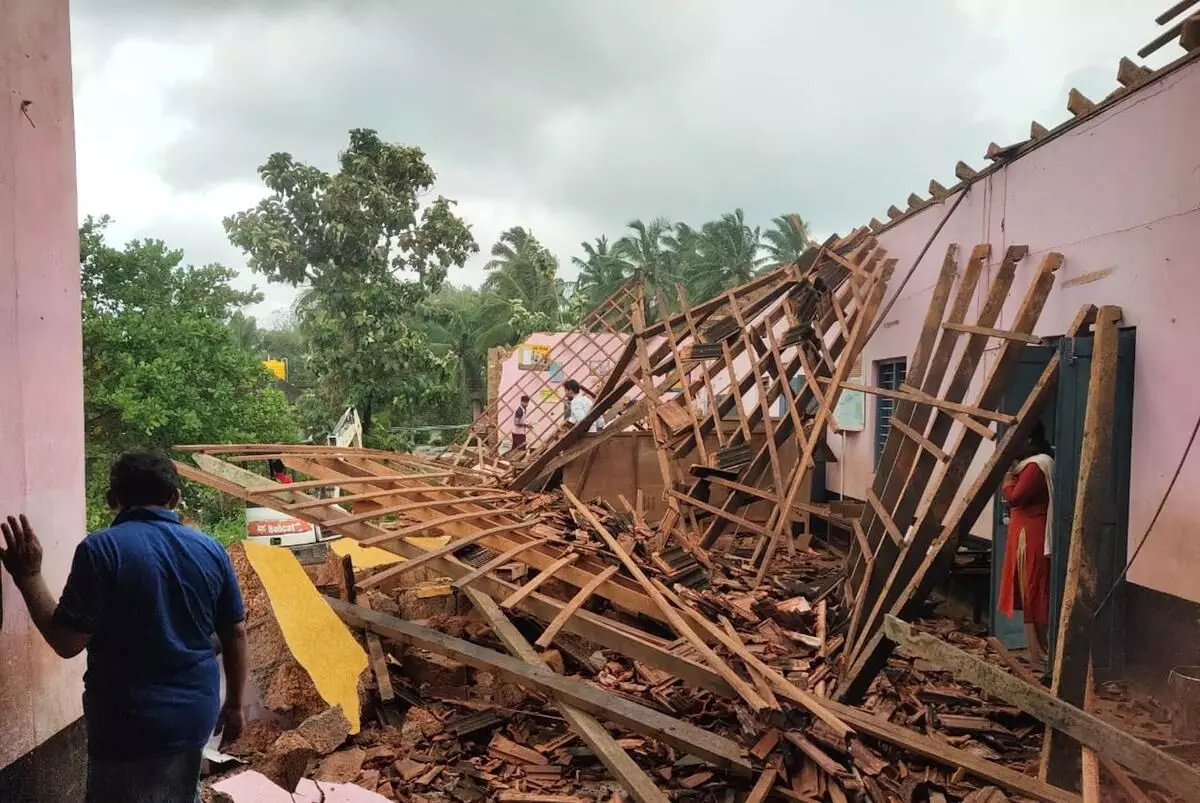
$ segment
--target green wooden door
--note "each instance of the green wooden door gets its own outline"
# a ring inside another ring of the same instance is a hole
[[[1058,345],[1060,358],[1055,444],[1055,509],[1050,586],[1050,646],[1053,653],[1065,579],[1090,375],[1093,337],[1063,338]],[[1129,492],[1136,329],[1120,330],[1113,448],[1115,505],[1111,506],[1112,518],[1104,525],[1103,548],[1098,564],[1100,598],[1106,596],[1123,570],[1127,555]],[[1124,591],[1120,586],[1097,617],[1092,642],[1094,669],[1097,681],[1119,676],[1123,669]]]
[[[999,585],[1007,542],[1007,508],[999,489],[993,502],[993,542],[991,571],[990,622],[991,632],[1009,649],[1022,649],[1027,646],[1022,612],[1018,611],[1011,617],[1001,615],[997,609]],[[1055,347],[1029,345],[1023,350],[1020,362],[1009,381],[1001,405],[1000,411],[1010,414],[1016,414],[1041,376],[1047,363],[1055,352]],[[1055,430],[1056,412],[1055,405],[1052,401],[1044,409],[1041,418],[1048,437],[1053,437]],[[997,426],[1002,435],[1003,426]]]

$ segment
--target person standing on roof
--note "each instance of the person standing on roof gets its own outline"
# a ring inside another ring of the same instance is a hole
[[[568,403],[567,424],[573,426],[584,419],[590,412],[593,405],[592,399],[583,393],[580,383],[572,378],[563,383],[565,397]],[[588,433],[596,433],[603,427],[604,421],[601,415],[589,426]]]
[[[530,398],[528,395],[522,395],[518,406],[514,413],[514,420],[512,426],[512,451],[525,451],[527,440],[527,408]]]
[[[1,525],[0,559],[25,600],[31,619],[49,646],[64,659],[88,650],[83,701],[88,740],[87,803],[193,803],[198,800],[202,750],[216,730],[229,742],[240,734],[245,722],[242,709],[247,678],[247,653],[242,594],[228,554],[213,538],[183,525],[174,510],[180,500],[180,480],[172,462],[159,452],[124,454],[112,465],[107,499],[117,515],[110,527],[90,534],[78,545],[61,599],[56,603],[41,572],[42,547],[26,515],[10,516]],[[221,704],[218,641],[226,679],[226,700]]]

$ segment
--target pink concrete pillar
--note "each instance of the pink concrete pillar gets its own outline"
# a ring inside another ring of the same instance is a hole
[[[26,512],[31,516],[45,546],[45,572],[53,590],[62,588],[76,543],[85,535],[80,306],[71,63],[68,0],[0,0],[0,514]],[[8,575],[0,579],[5,618],[0,633],[0,767],[4,767],[80,717],[83,658],[64,663],[48,649],[33,628]]]

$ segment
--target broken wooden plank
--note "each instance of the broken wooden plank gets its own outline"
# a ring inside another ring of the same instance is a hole
[[[769,710],[769,704],[701,639],[695,633],[679,613],[667,600],[591,510],[567,489],[563,487],[562,494],[588,522],[653,601],[676,633],[690,642],[708,665],[729,683],[754,711],[759,712]]]
[[[546,581],[552,578],[559,569],[576,561],[579,557],[579,553],[571,552],[555,561],[532,578],[499,604],[502,609],[509,610],[533,593]]]
[[[563,629],[588,641],[616,651],[632,659],[644,662],[664,670],[690,684],[724,695],[733,695],[733,690],[722,677],[705,665],[666,649],[663,642],[648,635],[584,610],[571,619]],[[225,463],[219,475],[176,460],[174,465],[182,477],[255,504],[266,505],[312,500],[308,495],[281,490],[278,495],[283,498],[270,501],[271,497],[251,489],[276,486],[271,480]],[[564,603],[535,592],[520,603],[519,610],[544,622],[552,621]],[[495,599],[505,599],[518,588],[493,576],[481,578],[472,585]],[[427,564],[431,570],[450,578],[462,577],[471,570],[461,562],[443,555]],[[381,528],[366,521],[347,526],[342,534],[361,542],[382,532]],[[404,540],[388,543],[384,548],[410,560],[426,557],[427,551]],[[300,517],[319,526],[330,513],[323,509],[302,513]],[[639,597],[649,603],[649,599],[639,593]],[[206,455],[196,455],[197,462]]]
[[[637,803],[667,803],[667,797],[599,722],[592,715],[556,699],[556,703],[568,723],[617,781],[632,794]],[[545,666],[543,659],[511,622],[491,597],[473,588],[466,588],[465,593],[472,604],[488,622],[496,636],[514,656],[533,666]]]
[[[522,686],[550,696],[595,716],[604,717],[620,726],[655,739],[718,766],[746,775],[751,774],[753,767],[744,759],[740,746],[729,740],[621,697],[614,696],[591,684],[563,677],[549,670],[413,623],[327,597],[326,601],[342,619],[353,627],[369,629],[390,640],[436,653],[485,671],[493,671]]]
[[[1081,803],[1079,795],[1058,788],[953,746],[944,741],[920,734],[901,726],[886,721],[861,709],[827,700],[829,709],[848,722],[860,733],[885,742],[943,766],[960,769],[967,774],[1032,799],[1049,803]]]
[[[761,673],[766,680],[774,685],[779,694],[800,704],[820,719],[842,738],[848,738],[853,732],[846,722],[833,713],[823,700],[819,700],[813,695],[797,687],[779,672],[752,653],[739,638],[732,638],[693,607],[686,605],[674,592],[658,581],[654,581],[657,588],[672,599],[700,627],[714,639],[752,668]]]
[[[915,631],[910,624],[889,615],[885,617],[884,628],[887,638],[901,647],[951,672],[957,679],[978,686],[987,693],[1017,707],[1122,765],[1139,774],[1154,779],[1166,789],[1189,801],[1200,801],[1200,771],[1087,712],[1058,699],[1039,686],[1032,686],[997,667],[933,636]]]
[[[365,546],[376,546],[400,539],[415,536],[432,529],[438,529],[446,525],[483,518],[494,517],[502,517],[516,512],[509,510],[484,508],[477,510],[473,510],[428,520],[398,529],[389,531],[385,534],[365,539],[361,543]],[[445,500],[445,504],[456,504],[455,499]],[[530,526],[533,522],[522,522],[519,526]],[[357,522],[347,522],[352,524]]]
[[[609,566],[595,577],[578,591],[547,627],[535,643],[539,648],[548,648],[564,625],[591,597],[601,585],[609,580],[619,569],[615,566]]]
[[[357,583],[358,587],[364,590],[375,588],[387,589],[395,585],[401,575],[435,560],[449,556],[467,546],[473,544],[486,537],[531,526],[537,520],[528,520],[479,531],[451,542],[440,548],[425,552],[418,556],[387,568],[368,577]],[[365,543],[366,539],[359,542]]]
[[[519,544],[498,555],[466,575],[455,580],[452,585],[454,589],[461,590],[479,578],[511,562],[521,554],[527,551],[551,543],[549,537]]]
[[[764,803],[771,791],[777,777],[778,773],[776,769],[768,767],[762,773],[749,794],[745,800],[745,803]]]

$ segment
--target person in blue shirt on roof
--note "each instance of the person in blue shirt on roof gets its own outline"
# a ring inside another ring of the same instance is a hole
[[[88,535],[78,546],[61,599],[56,604],[41,573],[42,549],[26,515],[0,522],[0,559],[24,597],[32,620],[50,647],[65,659],[88,650],[83,702],[88,738],[87,803],[192,803],[197,802],[202,751],[215,730],[227,741],[237,738],[244,724],[242,708],[247,672],[243,600],[229,556],[214,539],[181,523],[174,510],[180,500],[180,480],[172,462],[159,452],[123,454],[111,467],[107,502],[117,512],[111,527]],[[221,704],[218,650],[222,656],[226,678],[226,700]]]

